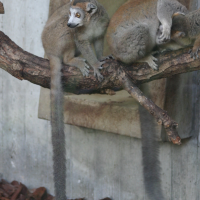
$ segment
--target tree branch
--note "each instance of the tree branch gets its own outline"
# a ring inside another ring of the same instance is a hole
[[[136,85],[158,79],[169,77],[176,74],[184,73],[194,71],[200,69],[200,64],[199,60],[193,60],[188,53],[189,47],[178,51],[164,53],[157,56],[158,59],[159,71],[154,71],[145,63],[135,63],[131,66],[127,66],[115,60],[107,60],[103,67],[104,69],[100,71],[104,77],[104,79],[100,84],[93,75],[93,71],[91,70],[88,78],[84,78],[79,70],[74,67],[65,65],[63,66],[62,75],[63,86],[65,91],[79,94],[84,93],[91,93],[103,89],[126,89],[131,95],[134,98],[156,118],[158,122],[163,125],[168,135],[170,141],[171,141],[175,144],[180,144],[181,142],[176,129],[179,125],[169,117],[166,112],[154,104],[150,99],[146,98]],[[2,32],[0,32],[0,67],[20,80],[24,79],[46,88],[50,88],[50,69],[48,60],[33,55],[23,50],[13,42]]]
[[[175,144],[181,145],[181,138],[180,138],[176,129],[177,127],[178,129],[178,124],[170,118],[167,114],[168,113],[157,106],[157,105],[153,103],[150,99],[146,97],[138,87],[132,83],[126,75],[125,73],[119,73],[118,75],[124,86],[124,89],[129,92],[130,95],[140,103],[149,113],[155,117],[158,123],[163,125],[167,133],[169,141],[171,141]]]
[[[2,2],[0,2],[0,14],[4,14],[5,12],[4,11],[4,7]]]
[[[88,78],[84,78],[81,73],[77,68],[70,66],[64,65],[63,68],[63,77],[62,77],[64,88],[66,92],[83,93],[89,93],[93,91],[97,91],[101,89],[122,89],[123,87],[119,80],[117,70],[123,70],[132,82],[137,85],[154,80],[169,77],[178,74],[185,73],[198,70],[200,69],[200,64],[199,60],[193,60],[188,53],[189,48],[185,48],[178,51],[168,52],[156,56],[158,59],[159,71],[154,71],[145,63],[135,63],[131,66],[127,66],[115,60],[107,60],[103,67],[104,69],[100,71],[104,77],[104,81],[100,84],[93,75],[93,71],[91,70]],[[21,80],[27,80],[33,83],[41,86],[46,88],[50,88],[50,72],[49,61],[31,54],[23,50],[7,37],[4,33],[0,31],[0,67],[15,77]]]

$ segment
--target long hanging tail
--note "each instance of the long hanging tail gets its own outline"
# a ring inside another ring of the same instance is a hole
[[[141,120],[142,140],[142,152],[143,160],[142,158],[143,164],[143,172],[145,189],[147,193],[150,200],[164,200],[164,197],[161,185],[161,177],[160,179],[161,174],[161,170],[159,158],[159,143],[160,142],[156,141],[156,136],[155,123],[151,115],[145,111],[141,108],[139,109],[143,112],[140,119]]]
[[[65,142],[64,126],[63,117],[63,94],[61,80],[61,70],[62,66],[61,61],[58,57],[52,56],[50,56],[51,78],[51,91],[50,96],[51,94],[51,127],[53,151],[53,171],[54,179],[55,199],[58,200],[66,200],[66,158],[65,153],[66,155]]]

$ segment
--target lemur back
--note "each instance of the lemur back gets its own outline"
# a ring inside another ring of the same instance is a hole
[[[159,26],[159,22],[156,16],[156,8],[157,4],[154,0],[136,1],[128,1],[128,2],[121,6],[111,19],[108,29],[107,34],[107,40],[112,53],[116,59],[128,64],[129,64],[143,57],[150,52],[155,44],[155,40],[153,36],[150,36],[156,31],[158,26]],[[151,23],[151,26],[148,25]],[[151,40],[148,39],[151,38]]]

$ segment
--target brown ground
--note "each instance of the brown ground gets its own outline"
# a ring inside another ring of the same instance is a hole
[[[47,191],[45,187],[41,187],[34,189],[29,189],[23,184],[17,181],[13,181],[10,183],[9,183],[3,179],[0,182],[0,200],[54,200],[54,196],[51,195],[47,193]],[[84,198],[80,198],[78,199],[67,199],[70,200],[87,200]],[[106,198],[104,199],[100,199],[103,200],[111,200],[110,198]]]

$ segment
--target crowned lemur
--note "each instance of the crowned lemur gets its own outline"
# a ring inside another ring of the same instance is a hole
[[[63,95],[61,81],[61,71],[63,63],[79,68],[84,76],[88,76],[89,70],[89,65],[93,67],[94,75],[101,81],[103,78],[99,71],[102,67],[103,62],[100,61],[102,56],[104,35],[109,22],[109,19],[107,13],[101,4],[100,4],[95,0],[70,0],[69,2],[61,7],[52,14],[45,25],[42,35],[42,41],[45,52],[50,62],[51,82],[51,98],[51,120],[52,134],[54,173],[55,196],[56,200],[66,200],[65,187],[66,189],[66,174],[65,141],[63,117]],[[93,52],[92,45],[94,45],[95,53]],[[82,54],[83,58],[77,56]]]
[[[188,9],[177,0],[129,0],[120,7],[110,20],[106,36],[112,55],[118,60],[124,63],[129,64],[136,62],[147,62],[152,69],[157,70],[159,66],[154,62],[158,59],[152,56],[152,51],[155,46],[163,44],[170,40],[170,36],[172,24],[172,17],[174,13],[183,15],[188,13]],[[156,138],[155,134],[149,136],[148,132],[142,132],[142,144],[144,185],[149,198],[152,200],[163,200],[165,199],[162,191],[160,175],[161,172],[159,163],[158,152],[159,148],[158,143],[155,142]]]

